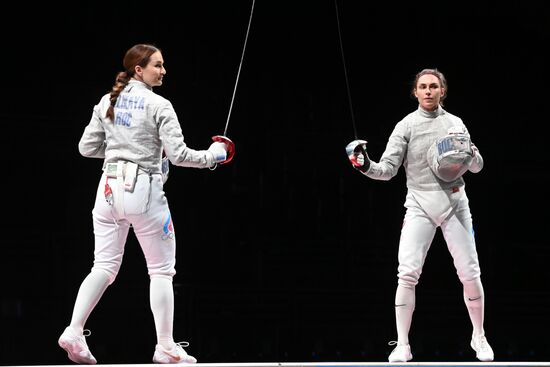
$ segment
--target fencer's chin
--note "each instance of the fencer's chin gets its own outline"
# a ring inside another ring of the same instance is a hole
[[[423,104],[423,107],[426,111],[431,112],[435,111],[437,109],[437,105],[431,102],[428,102]]]

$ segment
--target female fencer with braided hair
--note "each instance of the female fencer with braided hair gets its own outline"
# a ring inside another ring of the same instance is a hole
[[[79,142],[79,152],[86,157],[103,159],[103,169],[97,190],[95,203],[92,213],[95,239],[94,262],[91,271],[83,281],[77,295],[70,323],[59,338],[58,343],[68,354],[69,359],[78,364],[97,364],[96,360],[90,351],[85,339],[90,333],[85,328],[86,321],[108,287],[115,279],[120,269],[128,233],[131,226],[144,254],[150,279],[150,307],[154,318],[157,340],[152,359],[154,363],[194,363],[198,361],[183,349],[188,343],[175,343],[173,336],[174,304],[173,278],[175,274],[176,250],[176,238],[170,210],[163,186],[168,174],[169,162],[176,166],[200,168],[213,168],[230,160],[227,150],[234,151],[226,142],[214,141],[207,150],[194,150],[186,145],[179,121],[171,103],[166,99],[153,92],[153,87],[161,86],[166,73],[163,56],[160,49],[150,44],[137,44],[127,51],[123,60],[124,71],[119,73],[110,93],[105,94],[96,106]]]

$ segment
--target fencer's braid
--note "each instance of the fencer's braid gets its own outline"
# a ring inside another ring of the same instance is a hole
[[[112,87],[110,94],[110,105],[106,113],[106,117],[112,120],[114,119],[114,107],[119,95],[126,86],[131,78],[127,72],[123,71],[118,73],[116,77],[115,83]]]

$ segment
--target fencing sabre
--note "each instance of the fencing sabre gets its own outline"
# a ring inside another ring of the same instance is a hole
[[[254,10],[255,0],[252,0],[252,4],[250,13],[249,20],[242,52],[237,74],[232,96],[228,113],[225,127],[223,135],[217,135],[212,137],[212,140],[215,141],[225,143],[227,147],[227,159],[219,164],[224,164],[229,163],[232,159],[234,155],[235,151],[235,146],[233,142],[226,136],[227,134],[230,119],[239,79],[242,66],[250,29],[250,27]]]

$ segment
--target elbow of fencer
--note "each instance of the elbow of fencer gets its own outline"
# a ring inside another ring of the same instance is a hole
[[[81,142],[78,145],[78,149],[80,154],[85,157],[87,157],[89,154],[89,150],[86,146],[86,145]]]
[[[96,145],[86,144],[82,142],[79,142],[78,149],[80,154],[85,157],[93,158],[97,157],[100,158],[104,158],[105,147],[106,145],[104,141],[100,146]]]
[[[84,147],[79,146],[79,152],[82,156],[87,157],[94,157],[94,153],[97,151],[94,149],[87,149]]]

